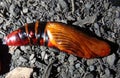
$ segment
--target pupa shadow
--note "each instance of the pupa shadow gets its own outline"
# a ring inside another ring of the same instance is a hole
[[[3,45],[2,42],[1,38],[0,40],[0,51],[1,49],[0,56],[1,66],[1,70],[0,74],[3,74],[9,71],[10,67],[9,66],[11,58],[11,54],[7,53],[9,52],[9,49],[7,45]]]

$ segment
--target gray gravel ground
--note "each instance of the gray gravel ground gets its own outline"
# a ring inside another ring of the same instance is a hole
[[[0,0],[0,39],[4,38],[5,36],[14,30],[22,26],[26,23],[29,23],[37,21],[35,20],[46,21],[53,21],[62,22],[67,24],[69,23],[73,25],[79,26],[87,29],[90,30],[98,36],[109,41],[114,43],[120,45],[120,0]],[[31,78],[120,78],[120,48],[119,46],[117,50],[117,46],[113,45],[112,46],[113,49],[111,54],[108,57],[90,59],[78,58],[78,57],[61,52],[59,50],[42,46],[30,46],[12,47],[8,47],[4,45],[1,44],[0,48],[3,48],[0,54],[1,58],[5,65],[3,67],[4,71],[3,72],[0,76],[0,78],[4,78],[8,72],[16,67],[30,67],[34,69],[34,71],[31,75]],[[7,52],[8,51],[12,54],[5,53],[3,52]]]

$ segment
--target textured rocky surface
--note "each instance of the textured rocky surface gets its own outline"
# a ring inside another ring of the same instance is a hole
[[[44,21],[53,21],[62,22],[68,24],[68,23],[74,25],[86,28],[96,34],[96,35],[116,44],[120,45],[120,1],[118,0],[0,0],[0,38],[1,40],[8,34],[14,30],[22,26],[26,23],[29,23],[37,21],[35,20]],[[1,44],[0,48],[1,54],[0,52],[0,57],[2,60],[3,64],[2,68],[3,70],[0,76],[0,78],[4,78],[8,72],[9,72],[17,67],[28,67],[33,69],[33,71],[31,75],[30,74],[31,78],[120,78],[120,48],[116,46],[112,46],[112,52],[109,56],[102,58],[87,59],[81,58],[61,52],[58,50],[51,48],[50,48],[43,46],[31,46],[9,47],[6,46]]]

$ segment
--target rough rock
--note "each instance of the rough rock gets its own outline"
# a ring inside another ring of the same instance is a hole
[[[30,78],[30,76],[33,71],[33,69],[32,68],[22,67],[18,67],[14,69],[7,74],[5,78]]]

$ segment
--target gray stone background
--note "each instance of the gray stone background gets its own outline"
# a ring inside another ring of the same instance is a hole
[[[98,36],[103,38],[116,44],[120,45],[120,0],[0,0],[0,38],[2,39],[8,34],[14,30],[18,28],[23,26],[26,23],[31,23],[37,21],[35,20],[44,21],[53,21],[66,23],[66,24],[70,22],[71,24],[85,28],[89,29],[90,30]],[[119,48],[110,55],[106,57],[100,58],[89,59],[79,58],[78,57],[61,52],[59,50],[42,46],[31,46],[27,45],[29,46],[13,47],[9,47],[9,52],[12,53],[10,62],[9,66],[10,70],[8,72],[16,67],[29,67],[34,68],[34,72],[31,74],[31,78],[120,78],[120,48]],[[4,78],[6,76],[7,72],[6,72],[2,74],[1,73],[0,78]],[[6,57],[3,58],[6,59]]]

